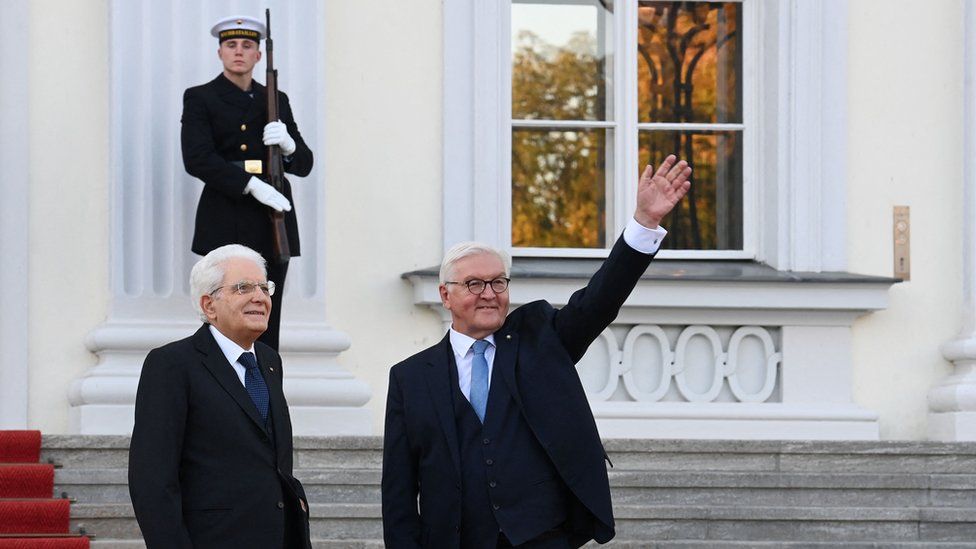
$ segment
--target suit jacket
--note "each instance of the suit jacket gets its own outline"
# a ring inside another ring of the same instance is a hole
[[[591,343],[609,325],[653,257],[633,250],[621,238],[586,287],[574,293],[566,306],[558,310],[543,300],[530,303],[513,310],[495,336],[494,378],[503,380],[531,429],[572,494],[569,524],[572,542],[576,547],[591,539],[604,543],[615,535],[604,448],[575,366]],[[395,365],[390,372],[385,428],[382,486],[384,537],[388,548],[412,547],[450,548],[459,546],[460,510],[460,457],[448,375],[452,350],[447,336],[441,342]]]
[[[253,99],[221,74],[209,83],[187,89],[184,93],[181,138],[184,167],[189,174],[203,181],[204,186],[197,209],[192,251],[202,256],[221,245],[236,243],[251,247],[268,259],[273,253],[272,235],[268,208],[243,191],[252,175],[236,164],[248,160],[265,160],[266,148],[263,144],[263,129],[267,122],[267,88],[255,81],[252,85]],[[303,139],[295,122],[287,95],[279,90],[279,116],[296,144],[296,150],[284,166],[286,172],[304,177],[313,167],[313,155]],[[284,194],[294,207],[284,215],[291,256],[301,255],[296,214],[290,184],[285,180]]]
[[[293,476],[292,437],[290,417],[282,389],[282,371],[280,357],[274,350],[257,341],[254,351],[270,392],[270,425],[267,429],[246,390],[205,324],[192,336],[151,351],[144,362],[136,397],[135,420],[129,455],[129,489],[136,517],[148,547],[165,549],[182,548],[281,548],[287,513],[292,513],[289,524],[298,525],[289,533],[304,540],[297,546],[310,548],[304,489]]]

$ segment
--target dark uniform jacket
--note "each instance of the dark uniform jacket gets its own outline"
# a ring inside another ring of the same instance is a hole
[[[611,323],[652,258],[631,248],[620,237],[605,262],[585,287],[574,293],[566,306],[558,310],[545,301],[531,302],[512,311],[494,337],[496,346],[493,379],[501,380],[572,496],[566,527],[572,544],[577,547],[592,539],[602,543],[614,537],[614,524],[604,451],[589,404],[575,368],[592,341]],[[395,365],[390,372],[385,428],[382,485],[382,512],[386,548],[456,548],[460,547],[461,487],[458,434],[453,407],[450,371],[451,349],[448,336],[439,343]]]
[[[148,548],[173,549],[205,548],[210,549],[281,548],[288,525],[288,548],[310,547],[305,494],[300,482],[293,477],[292,432],[289,412],[282,390],[282,369],[279,354],[258,341],[254,344],[257,360],[270,392],[269,420],[267,425],[205,324],[192,336],[151,351],[144,362],[137,393],[134,425],[129,454],[129,489],[136,517]]]
[[[245,172],[242,163],[246,160],[265,160],[266,148],[263,144],[263,130],[267,120],[266,88],[256,81],[252,83],[253,98],[221,74],[209,83],[187,89],[184,93],[181,136],[183,160],[186,171],[204,183],[196,214],[192,251],[201,255],[225,244],[243,244],[270,258],[273,253],[269,208],[243,192],[252,174]],[[285,172],[299,176],[307,176],[313,165],[313,155],[301,136],[293,117],[287,95],[279,90],[279,116],[296,144],[296,151],[284,162]],[[292,210],[284,215],[292,257],[301,255],[295,209],[290,185],[286,180],[284,194],[292,204]]]

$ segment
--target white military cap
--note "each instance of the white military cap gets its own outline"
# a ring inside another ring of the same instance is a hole
[[[229,39],[243,38],[252,40],[258,42],[266,36],[266,28],[264,23],[253,17],[238,15],[223,18],[215,23],[211,30],[211,34],[222,42]]]

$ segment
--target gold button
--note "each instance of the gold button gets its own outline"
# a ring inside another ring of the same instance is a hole
[[[247,127],[246,124],[242,124],[240,127],[241,132],[242,131],[246,131]]]
[[[247,151],[248,148],[246,144],[241,144],[240,146],[240,150],[243,151]]]

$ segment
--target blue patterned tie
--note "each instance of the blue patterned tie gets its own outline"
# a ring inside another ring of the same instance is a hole
[[[472,363],[470,394],[469,400],[479,419],[483,424],[486,411],[486,407],[488,396],[488,386],[489,378],[487,361],[485,355],[485,351],[490,343],[485,340],[476,340],[473,345],[474,356]]]
[[[255,356],[249,352],[244,352],[239,358],[238,362],[246,367],[245,378],[245,386],[246,390],[257,409],[263,420],[267,421],[269,405],[269,392],[265,381],[258,367]]]

